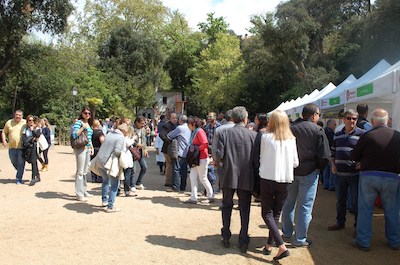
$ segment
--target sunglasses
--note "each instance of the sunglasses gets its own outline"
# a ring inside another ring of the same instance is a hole
[[[84,114],[89,115],[92,113],[90,112],[83,112]]]
[[[346,117],[346,119],[350,121],[354,121],[358,119],[354,117]]]

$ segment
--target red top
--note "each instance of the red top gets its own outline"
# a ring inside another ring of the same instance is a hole
[[[207,136],[205,132],[202,128],[200,128],[193,139],[192,144],[195,145],[199,146],[200,155],[200,159],[207,159],[208,157],[208,141]]]

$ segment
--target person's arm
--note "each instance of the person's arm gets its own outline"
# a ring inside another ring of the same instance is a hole
[[[170,141],[167,136],[168,132],[168,127],[167,129],[168,123],[165,123],[161,128],[161,129],[159,133],[160,137],[164,142],[166,141]]]
[[[168,133],[167,136],[168,139],[171,140],[175,138],[181,133],[180,128],[181,127],[176,127],[176,128]]]
[[[217,162],[221,162],[223,160],[224,156],[224,146],[225,130],[224,132],[220,134],[217,145],[216,152],[216,160]]]
[[[114,149],[113,153],[119,158],[124,147],[125,140],[124,137],[120,137],[122,138],[118,138],[115,146]]]
[[[6,125],[3,130],[1,136],[2,134],[2,142],[4,147],[6,148],[8,147],[8,143],[6,139]],[[7,132],[8,134],[8,129]]]
[[[33,129],[32,133],[35,138],[39,138],[41,134],[42,134],[40,129],[38,128],[34,128],[36,129]]]
[[[293,158],[293,167],[296,168],[299,166],[299,161],[297,147],[296,139],[294,139],[293,152],[294,157]]]
[[[90,127],[87,123],[85,126],[82,122],[83,121],[77,120],[79,121],[76,121],[74,125],[74,129],[73,138],[76,139],[77,139],[82,132],[87,128]]]
[[[263,133],[259,132],[256,137],[254,141],[254,144],[252,158],[254,168],[257,169],[260,167],[260,161],[261,143],[262,134]]]
[[[100,143],[102,144],[104,142],[105,138],[105,137],[104,133],[102,133],[99,138]]]
[[[331,153],[329,145],[328,140],[322,128],[321,128],[319,132],[319,136],[317,146],[317,154],[319,169],[323,169],[326,165],[331,156]]]
[[[208,139],[206,134],[203,129],[201,132],[202,129],[199,129],[198,133],[196,134],[195,138],[197,138],[197,142],[199,143],[199,150],[202,151],[206,149],[208,149]]]
[[[363,128],[364,126],[364,130],[367,131],[373,130],[372,129],[373,127],[372,126],[369,122],[365,122]]]
[[[361,161],[363,150],[365,143],[365,134],[361,136],[357,144],[354,146],[352,152],[351,150],[350,156],[353,161]]]

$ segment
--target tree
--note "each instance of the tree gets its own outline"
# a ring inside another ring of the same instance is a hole
[[[216,35],[216,41],[212,43],[205,49],[201,52],[200,59],[193,70],[193,87],[189,99],[196,113],[200,113],[204,114],[209,111],[230,108],[234,106],[238,98],[239,93],[243,88],[243,83],[242,72],[244,65],[241,51],[240,50],[240,41],[236,36],[220,33]]]
[[[132,108],[133,106],[142,107],[152,106],[154,99],[154,95],[156,90],[164,85],[165,76],[163,71],[164,57],[162,53],[160,43],[143,32],[135,30],[128,22],[123,25],[115,29],[111,32],[109,37],[99,48],[100,63],[99,68],[108,75],[110,81],[116,89],[117,94],[124,99],[126,104]]]
[[[214,13],[208,13],[207,16],[207,21],[205,22],[198,23],[198,26],[201,31],[209,36],[209,42],[211,43],[216,41],[217,39],[217,35],[221,33],[227,33],[229,24],[225,21],[223,17],[215,18],[214,17]]]
[[[188,23],[182,15],[178,11],[174,11],[171,16],[171,20],[163,29],[165,51],[167,56],[164,68],[169,74],[171,81],[171,87],[173,90],[184,91],[188,89],[192,84],[191,80],[192,76],[189,70],[194,67],[202,48],[201,41],[204,37],[205,34],[199,33],[193,33],[190,29]]]
[[[28,32],[34,29],[41,30],[47,33],[54,34],[58,34],[63,31],[67,24],[67,19],[73,9],[72,4],[67,0],[35,0],[31,1],[25,0],[0,0],[0,78],[3,77],[7,70],[11,65],[19,49],[23,37],[28,34]]]

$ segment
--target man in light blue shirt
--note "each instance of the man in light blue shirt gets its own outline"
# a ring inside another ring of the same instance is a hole
[[[178,192],[181,191],[185,191],[186,187],[187,173],[187,155],[189,147],[191,135],[191,131],[186,123],[188,119],[186,115],[180,115],[178,118],[178,122],[179,126],[178,126],[173,130],[167,134],[167,138],[171,140],[176,139],[178,147],[178,159],[173,162],[173,169],[172,176],[173,184],[172,188],[166,191],[174,191]]]

